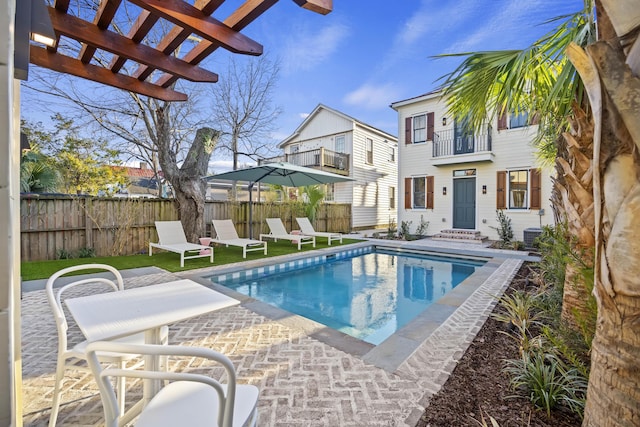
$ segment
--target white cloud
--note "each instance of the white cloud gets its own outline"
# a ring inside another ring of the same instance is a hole
[[[369,109],[374,109],[387,108],[389,104],[400,96],[400,89],[394,84],[389,83],[382,85],[375,85],[366,83],[355,90],[349,93],[345,96],[344,101],[347,104],[361,107]]]
[[[304,120],[305,119],[311,114],[309,113],[300,113],[298,114],[300,118]]]
[[[310,69],[326,60],[335,52],[343,39],[348,35],[349,31],[348,27],[339,23],[335,23],[316,32],[312,32],[308,29],[298,29],[292,32],[291,37],[285,43],[284,53],[282,53],[283,61],[283,70],[288,73],[299,70],[303,70]]]

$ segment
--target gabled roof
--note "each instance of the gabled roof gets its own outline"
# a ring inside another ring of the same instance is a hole
[[[414,97],[403,100],[397,101],[390,104],[390,107],[395,110],[399,107],[422,101],[436,98],[442,96],[443,92],[443,89],[437,89]]]
[[[353,123],[368,130],[382,135],[388,139],[397,140],[397,137],[382,130],[370,125],[344,113],[320,103],[314,109],[303,121],[296,129],[293,133],[278,144],[278,148],[282,148],[292,141],[313,119],[313,118],[319,114],[321,110],[325,110],[343,118]]]

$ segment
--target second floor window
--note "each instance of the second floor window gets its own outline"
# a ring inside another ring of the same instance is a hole
[[[368,164],[373,164],[373,141],[370,137],[366,139],[366,144],[365,148],[366,152],[365,161]]]
[[[514,113],[510,114],[509,123],[509,127],[513,129],[513,128],[517,128],[524,127],[528,125],[528,113],[526,112],[522,112],[518,113]]]
[[[395,162],[395,149],[394,147],[390,147],[389,156],[389,161],[394,162]]]
[[[426,142],[426,115],[421,115],[413,117],[413,143],[417,143]]]
[[[345,137],[344,135],[340,135],[335,137],[335,151],[339,153],[344,153],[345,151]]]

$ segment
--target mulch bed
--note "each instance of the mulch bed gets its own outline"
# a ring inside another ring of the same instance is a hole
[[[515,340],[500,332],[507,330],[504,324],[489,318],[439,393],[432,397],[429,404],[416,427],[482,426],[482,415],[487,425],[492,426],[488,416],[494,417],[501,427],[576,427],[581,425],[581,420],[575,415],[563,410],[555,410],[548,419],[546,412],[535,409],[528,399],[521,397],[512,397],[516,394],[510,387],[508,377],[502,370],[504,360],[519,358]],[[527,275],[531,273],[530,265],[523,265],[511,284],[507,292],[523,288]]]

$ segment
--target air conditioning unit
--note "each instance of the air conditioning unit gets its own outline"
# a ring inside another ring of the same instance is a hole
[[[542,234],[542,229],[540,228],[528,228],[524,230],[524,241],[525,249],[535,249],[534,240]]]

